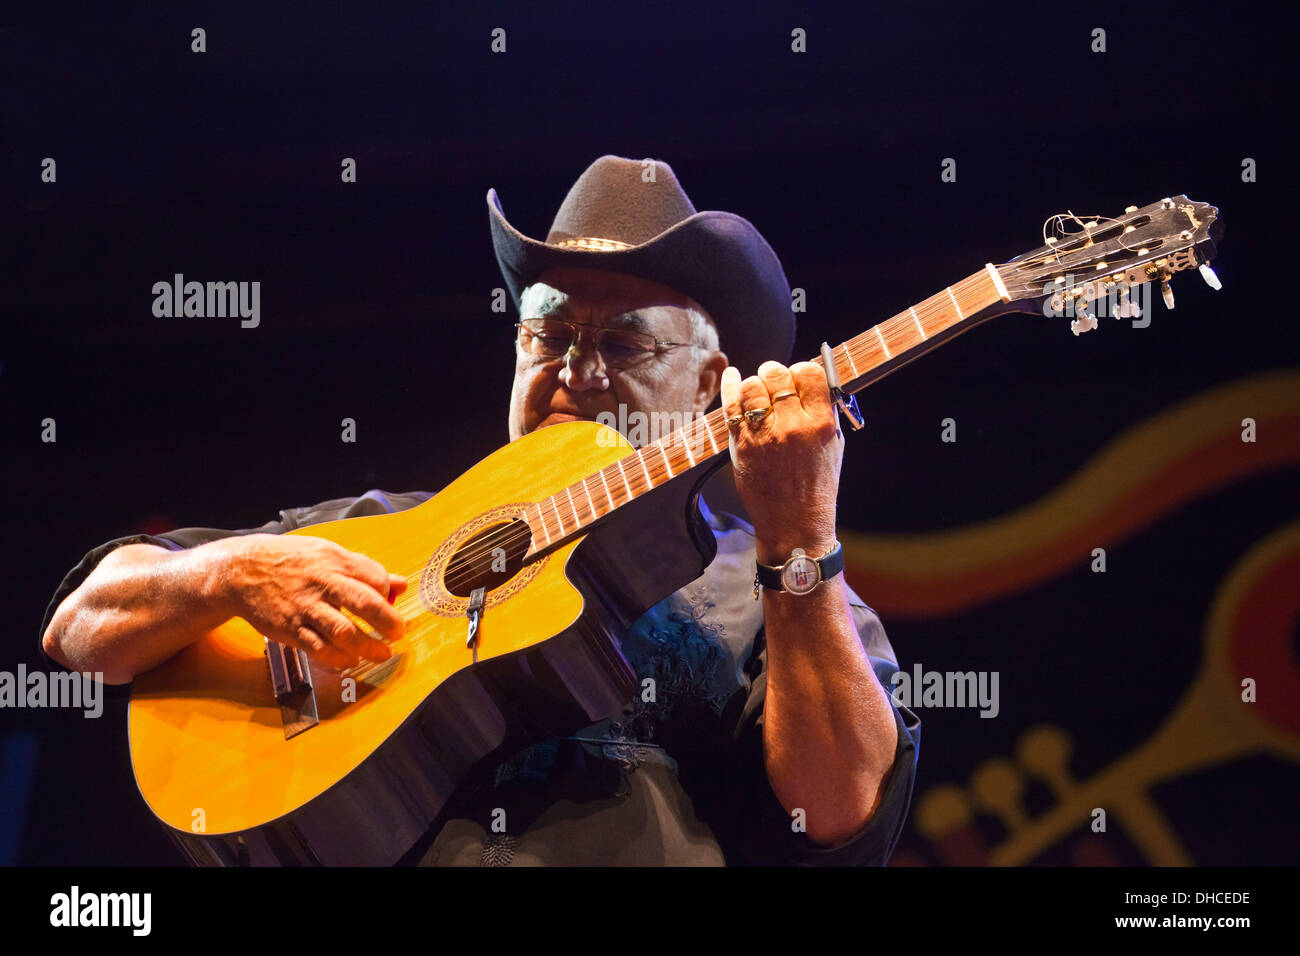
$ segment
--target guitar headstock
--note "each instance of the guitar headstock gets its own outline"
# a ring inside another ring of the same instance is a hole
[[[1081,217],[1069,212],[1051,217],[1044,224],[1044,244],[996,268],[1012,300],[1030,311],[1050,316],[1074,316],[1071,327],[1076,335],[1096,327],[1099,307],[1119,319],[1139,316],[1140,312],[1129,293],[1147,283],[1159,282],[1167,308],[1174,308],[1169,279],[1174,273],[1197,266],[1212,289],[1221,287],[1210,265],[1223,230],[1217,207],[1179,195],[1139,208],[1130,205],[1120,217]]]

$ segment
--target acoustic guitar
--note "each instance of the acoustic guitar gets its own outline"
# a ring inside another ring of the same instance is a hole
[[[133,682],[128,723],[133,772],[144,800],[194,864],[388,865],[400,860],[429,829],[452,794],[476,766],[546,734],[566,734],[619,711],[639,689],[638,679],[619,652],[619,638],[647,609],[700,576],[716,554],[716,543],[697,506],[700,485],[727,460],[728,428],[720,408],[638,449],[602,423],[573,421],[534,432],[493,453],[428,501],[404,512],[324,523],[291,532],[326,538],[406,575],[409,585],[396,604],[407,625],[389,660],[337,671],[260,635],[242,619],[232,619]],[[820,361],[851,424],[859,424],[852,394],[993,316],[1017,311],[1069,318],[1076,336],[1095,327],[1099,316],[1135,317],[1157,283],[1171,308],[1170,275],[1196,266],[1217,289],[1209,264],[1222,230],[1217,209],[1179,195],[1109,219],[1058,215],[1045,222],[1041,246],[999,266],[990,265],[834,348],[823,345]]]

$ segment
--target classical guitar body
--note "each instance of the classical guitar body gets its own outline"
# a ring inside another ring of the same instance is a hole
[[[521,561],[523,548],[499,545],[527,506],[628,454],[630,445],[613,430],[592,422],[573,422],[542,429],[493,453],[429,501],[404,512],[318,524],[294,532],[327,538],[409,576],[408,591],[397,601],[408,628],[388,663],[343,674],[309,662],[311,692],[277,699],[267,655],[276,649],[242,619],[233,619],[134,682],[128,720],[132,761],[141,795],[194,863],[392,865],[416,843],[475,765],[546,734],[565,734],[618,711],[637,690],[636,678],[618,651],[618,638],[643,611],[702,574],[715,555],[715,542],[697,507],[698,490],[711,468],[653,490],[579,535]],[[483,606],[473,647],[468,645],[472,585],[484,587]],[[467,557],[475,559],[476,574],[465,572]]]

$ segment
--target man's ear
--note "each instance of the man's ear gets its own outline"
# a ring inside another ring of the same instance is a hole
[[[722,373],[729,364],[726,354],[720,351],[711,351],[699,369],[698,387],[695,397],[695,412],[703,412],[707,410],[720,390],[720,381]]]

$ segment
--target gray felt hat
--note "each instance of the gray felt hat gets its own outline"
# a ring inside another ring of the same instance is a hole
[[[493,244],[502,275],[517,307],[522,290],[547,269],[562,267],[598,268],[626,273],[663,283],[702,304],[718,327],[721,347],[743,375],[752,375],[763,360],[789,361],[795,328],[789,285],[777,256],[755,227],[741,216],[721,211],[697,212],[667,163],[606,155],[596,160],[575,182],[558,211],[544,242],[526,236],[507,221],[495,188],[487,193]]]

